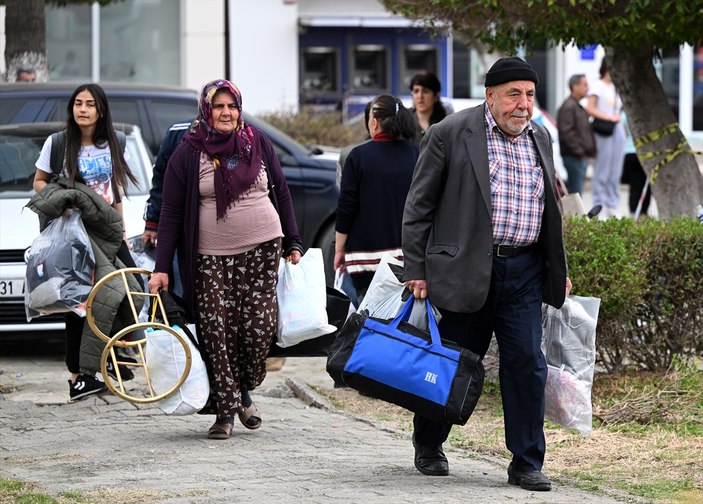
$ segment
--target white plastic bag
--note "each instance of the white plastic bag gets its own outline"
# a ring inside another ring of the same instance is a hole
[[[550,420],[565,427],[577,429],[583,435],[587,435],[592,430],[592,414],[591,393],[595,363],[595,342],[597,321],[600,302],[600,298],[569,296],[560,310],[544,304],[542,321],[543,329],[542,350],[546,357],[548,368],[548,374],[545,395],[545,417]]]
[[[184,348],[174,335],[165,330],[146,329],[147,342],[145,349],[145,359],[152,386],[156,394],[163,394],[176,384],[185,370],[186,358]],[[168,415],[188,415],[196,413],[204,407],[208,399],[210,391],[209,380],[204,362],[199,351],[180,326],[173,326],[183,337],[189,345],[192,360],[190,372],[181,387],[173,394],[155,404]],[[195,325],[188,324],[188,328],[192,334],[196,334]]]
[[[279,275],[277,287],[278,317],[278,332],[277,345],[284,348],[292,346],[304,341],[334,332],[338,328],[329,324],[326,309],[326,287],[322,253],[321,249],[313,248],[308,250],[297,264],[281,259],[279,266]]]
[[[38,316],[72,311],[84,318],[86,311],[86,302],[92,288],[95,264],[95,258],[89,238],[81,219],[81,212],[77,209],[69,209],[61,216],[51,221],[48,225],[33,242],[28,254],[25,281],[25,307],[27,322]]]
[[[403,262],[397,259],[391,253],[384,253],[373,277],[365,296],[359,305],[357,312],[367,309],[370,317],[385,319],[392,319],[396,317],[405,302],[402,298],[404,283],[400,281],[393,270],[402,271]],[[411,325],[424,330],[428,330],[428,321],[425,300],[416,299],[408,321]],[[442,318],[437,310],[433,309],[437,322]]]

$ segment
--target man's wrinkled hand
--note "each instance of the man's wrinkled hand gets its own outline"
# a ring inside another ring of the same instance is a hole
[[[405,287],[413,294],[416,299],[426,299],[428,294],[427,289],[427,285],[425,280],[410,280],[405,282]]]

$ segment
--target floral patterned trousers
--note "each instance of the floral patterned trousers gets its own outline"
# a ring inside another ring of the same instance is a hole
[[[277,330],[277,309],[276,290],[279,262],[281,255],[281,238],[276,238],[244,253],[230,256],[198,255],[197,264],[196,297],[199,337],[207,355],[213,398],[217,401],[218,417],[235,416],[242,404],[241,389],[252,390],[263,382],[266,375],[266,358]]]

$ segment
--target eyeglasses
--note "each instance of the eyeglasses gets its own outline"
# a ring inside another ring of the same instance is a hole
[[[236,110],[238,108],[236,104],[235,103],[232,103],[228,104],[213,104],[212,107],[213,110],[217,110],[219,111],[224,110],[225,106],[227,106],[230,111]]]

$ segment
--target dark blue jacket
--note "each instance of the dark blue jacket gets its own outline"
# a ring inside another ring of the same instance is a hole
[[[145,230],[150,231],[157,231],[160,216],[162,200],[163,180],[167,165],[170,158],[176,148],[181,142],[190,125],[193,120],[175,123],[170,127],[159,148],[153,168],[152,180],[149,198],[147,201],[144,216],[146,222],[145,226]]]

